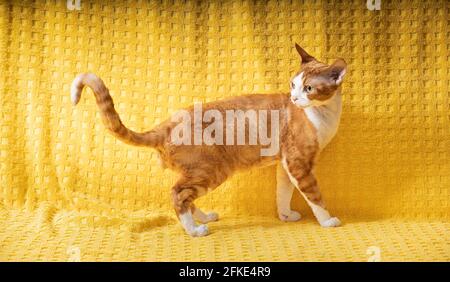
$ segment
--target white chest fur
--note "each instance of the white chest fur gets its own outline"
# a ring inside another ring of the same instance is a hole
[[[327,104],[319,106],[305,108],[304,110],[309,120],[313,125],[317,131],[318,143],[321,151],[332,139],[335,135],[337,131],[339,125],[342,108],[342,99],[340,93],[336,93],[330,100]]]

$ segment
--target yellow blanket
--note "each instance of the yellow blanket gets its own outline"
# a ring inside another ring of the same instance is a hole
[[[111,2],[81,0],[81,7],[61,1],[8,1],[0,0],[0,260],[108,261],[113,260],[152,261],[221,261],[285,261],[450,260],[450,120],[449,55],[450,37],[448,1],[381,1],[381,10],[366,5],[365,1],[195,1]],[[69,85],[77,73],[91,71],[101,76],[110,89],[123,123],[137,131],[149,129],[178,109],[198,101],[204,102],[245,93],[287,92],[289,78],[300,66],[294,47],[297,41],[310,53],[328,62],[337,57],[344,57],[350,66],[344,86],[344,102],[342,122],[336,138],[323,152],[317,172],[322,191],[332,213],[342,219],[344,226],[334,229],[320,228],[297,193],[293,206],[304,215],[298,223],[282,223],[276,217],[274,168],[257,169],[237,175],[213,192],[197,201],[199,207],[220,212],[221,221],[210,224],[211,235],[204,238],[189,238],[177,223],[170,201],[170,188],[177,176],[160,168],[154,151],[121,144],[103,128],[93,97],[88,89],[76,109],[70,104]]]

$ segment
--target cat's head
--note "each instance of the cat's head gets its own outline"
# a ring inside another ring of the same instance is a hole
[[[346,62],[342,59],[336,59],[330,66],[319,61],[310,55],[302,48],[297,44],[294,45],[301,58],[301,66],[300,70],[292,79],[290,83],[291,92],[291,99],[293,103],[300,107],[304,108],[312,106],[318,106],[323,105],[330,101],[330,99],[340,91],[340,87],[346,72],[347,67]]]

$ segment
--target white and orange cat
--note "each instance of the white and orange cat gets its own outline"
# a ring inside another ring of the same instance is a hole
[[[103,81],[94,74],[88,73],[77,76],[71,85],[71,99],[74,104],[78,104],[84,85],[89,86],[93,91],[105,125],[114,136],[126,143],[133,145],[151,147],[158,151],[164,166],[179,173],[180,177],[172,188],[172,197],[174,208],[182,226],[190,236],[203,236],[209,233],[206,223],[218,220],[218,216],[215,212],[205,213],[193,204],[195,199],[216,188],[235,172],[256,166],[277,163],[277,206],[279,218],[283,221],[297,221],[301,217],[298,212],[291,210],[290,203],[295,186],[307,201],[320,225],[324,227],[335,227],[341,224],[338,218],[331,216],[325,207],[314,173],[314,165],[320,152],[330,141],[336,133],[339,124],[341,112],[341,86],[346,70],[346,63],[342,58],[329,65],[320,62],[295,43],[296,48],[301,58],[300,70],[290,82],[291,94],[258,94],[235,97],[202,105],[204,110],[213,110],[224,115],[231,110],[266,110],[271,113],[279,112],[278,130],[270,134],[278,134],[279,149],[274,155],[262,156],[261,150],[264,146],[260,144],[243,145],[235,144],[186,144],[173,141],[172,131],[179,123],[170,118],[149,131],[141,133],[134,132],[123,125],[114,107],[113,101]],[[208,128],[212,120],[203,119],[200,124],[202,129]],[[194,106],[186,110],[193,118]],[[264,123],[271,123],[273,119],[264,119]],[[222,127],[230,127],[227,122]],[[250,138],[248,131],[245,137]],[[266,128],[274,128],[269,124]],[[194,124],[191,132],[195,132]]]

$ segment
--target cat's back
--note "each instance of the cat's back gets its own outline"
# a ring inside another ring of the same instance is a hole
[[[251,94],[227,98],[224,99],[206,103],[202,105],[204,109],[227,110],[276,110],[276,109],[280,110],[286,107],[286,106],[289,101],[289,94],[283,93],[278,94]]]
[[[164,147],[159,151],[165,165],[176,170],[184,170],[195,167],[212,173],[218,169],[231,172],[241,168],[251,167],[258,164],[270,163],[278,157],[278,150],[274,147],[274,152],[266,156],[260,152],[262,148],[271,147],[272,142],[263,146],[258,138],[255,144],[250,144],[250,134],[251,128],[260,130],[258,122],[260,122],[259,113],[264,112],[267,118],[265,122],[268,131],[266,135],[272,136],[272,123],[277,123],[283,119],[283,112],[289,103],[289,94],[252,94],[228,98],[203,104],[199,103],[183,110],[189,113],[191,122],[188,126],[188,130],[181,134],[181,136],[189,135],[182,144],[175,144],[174,136],[178,138],[178,133],[173,136],[172,131],[179,127],[180,122],[170,122],[166,131],[168,135]],[[243,125],[243,144],[238,144],[239,125]],[[220,121],[214,128],[214,133],[206,132],[207,128],[217,121],[217,114]],[[201,133],[196,136],[197,129],[194,121],[199,119],[201,126]],[[208,111],[215,111],[213,120],[206,118]],[[208,144],[205,140],[210,140],[212,135],[215,144]],[[251,112],[256,113],[252,116],[258,117],[253,123]],[[229,144],[231,133],[232,144]],[[275,111],[276,118],[271,114]],[[278,139],[277,135],[271,138]],[[244,115],[240,116],[239,111]]]

